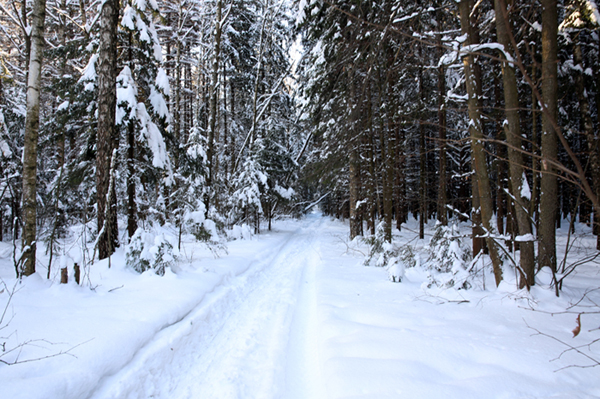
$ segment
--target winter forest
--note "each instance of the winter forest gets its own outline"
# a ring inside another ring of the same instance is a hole
[[[381,0],[0,0],[0,399],[5,381],[12,398],[28,384],[27,397],[301,398],[366,397],[487,397],[474,387],[492,377],[506,379],[505,397],[596,397],[600,392],[594,373],[600,365],[600,274],[600,13],[595,0]],[[209,359],[186,378],[163,364],[194,365],[190,352]],[[248,345],[270,348],[265,358],[214,361],[224,353],[255,355]],[[55,371],[82,369],[79,387],[56,380]],[[255,363],[272,364],[273,374],[260,383],[251,379]],[[388,381],[410,370],[421,377],[401,389]],[[110,342],[122,342],[119,355],[99,355]],[[390,361],[385,350],[365,344],[371,339],[400,353]],[[391,362],[362,374],[365,365],[377,358]],[[390,339],[411,329],[415,322],[415,341]],[[433,324],[447,330],[446,343],[430,347],[439,338]],[[522,365],[531,359],[542,370],[538,376]],[[238,327],[229,327],[226,315],[239,315]],[[354,365],[353,349],[370,361]],[[464,355],[472,344],[486,355]],[[40,372],[39,383],[29,385],[28,374]],[[232,338],[239,326],[245,326],[248,336]],[[504,343],[486,348],[486,335]],[[135,317],[125,312],[133,304],[140,304]],[[465,376],[455,376],[452,364],[458,364]],[[514,351],[509,360],[501,352],[508,346]],[[279,336],[282,343],[272,345],[267,337]],[[269,335],[258,321],[269,319]],[[35,320],[46,320],[47,334]],[[158,374],[164,382],[147,385]],[[82,319],[67,318],[70,311]]]

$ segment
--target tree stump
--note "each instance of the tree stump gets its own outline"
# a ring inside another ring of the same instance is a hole
[[[67,284],[68,282],[68,271],[66,267],[62,268],[61,269],[61,284]]]
[[[74,277],[77,284],[80,285],[80,268],[78,264],[76,262],[74,265]]]

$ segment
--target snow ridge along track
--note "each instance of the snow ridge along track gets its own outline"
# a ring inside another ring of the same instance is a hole
[[[320,260],[317,235],[323,219],[311,215],[304,221],[302,229],[286,233],[281,245],[250,264],[247,271],[222,285],[209,294],[186,318],[164,329],[147,345],[138,352],[132,361],[117,374],[104,379],[92,398],[167,398],[171,399],[198,398],[257,398],[304,397],[314,388],[316,363],[310,318],[314,318],[314,281],[314,271]]]

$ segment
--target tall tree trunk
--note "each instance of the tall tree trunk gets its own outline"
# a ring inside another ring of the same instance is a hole
[[[19,276],[35,274],[36,252],[36,241],[37,203],[36,199],[37,173],[37,152],[39,128],[40,96],[40,88],[44,38],[44,26],[46,6],[46,0],[34,0],[33,7],[31,41],[29,56],[26,115],[23,157],[23,221],[24,225],[23,232],[23,255],[21,269],[17,271]]]
[[[438,207],[437,212],[439,221],[444,225],[448,225],[447,194],[447,157],[446,150],[447,146],[446,139],[446,113],[445,102],[446,84],[445,75],[446,71],[444,65],[440,64],[437,71],[438,85],[438,128],[439,150],[439,173],[438,196]],[[441,58],[443,50],[442,45],[442,35],[437,33],[436,38],[438,57]],[[436,19],[439,31],[442,27],[443,22],[441,9],[438,8],[436,12]]]
[[[386,140],[384,127],[382,125],[380,133],[381,147],[382,165],[382,205],[383,213],[382,218],[385,224],[385,237],[387,241],[391,242],[392,236],[392,200],[393,192],[392,169],[391,160],[389,156],[388,150],[391,143],[387,140]]]
[[[59,169],[63,167],[65,162],[65,130],[63,126],[57,134],[57,151],[58,165],[57,165]],[[66,48],[66,15],[60,15],[59,18],[58,34],[62,47]],[[62,59],[60,65],[60,71],[63,76],[68,74],[67,63],[67,59]],[[66,13],[67,11],[66,0],[61,0],[60,7],[61,10]]]
[[[404,174],[405,167],[404,144],[404,131],[401,135],[401,128],[399,122],[395,127],[395,134],[396,138],[395,142],[396,176],[395,194],[396,200],[395,199],[396,207],[396,228],[401,232],[401,225],[406,222],[407,210],[406,212],[405,177],[405,172]]]
[[[585,88],[582,48],[580,44],[577,40],[574,45],[574,60],[575,66],[580,66],[576,71],[576,90],[578,96],[582,131],[586,139],[589,153],[590,169],[594,191],[598,193],[600,189],[600,158],[598,152],[599,143],[598,136],[594,131],[593,121],[591,116],[589,103]],[[599,236],[600,209],[594,208],[594,217],[593,230],[595,234]],[[597,247],[600,240],[597,238]]]
[[[423,99],[424,95],[423,90],[423,69],[421,65],[418,72],[419,86],[419,155],[419,215],[419,238],[424,240],[424,231],[427,218],[427,203],[426,196],[427,191],[426,186],[426,155],[425,140],[424,109],[425,108]],[[418,57],[421,58],[421,46],[419,46]]]
[[[556,225],[558,201],[558,196],[556,170],[549,161],[557,160],[558,140],[553,124],[557,119],[558,84],[557,77],[557,41],[558,25],[557,2],[553,0],[541,0],[542,14],[542,97],[546,110],[542,115],[541,150],[541,171],[540,196],[539,245],[539,267],[549,266],[556,273]]]
[[[231,156],[230,165],[231,169],[230,172],[230,176],[234,176],[236,161],[236,150],[235,152],[236,137],[235,132],[233,128],[234,124],[237,120],[235,110],[235,87],[232,79],[230,86],[230,105],[231,111],[230,111],[232,123],[231,136],[231,144],[230,142],[231,150]]]
[[[474,168],[477,176],[477,186],[481,211],[482,224],[485,230],[487,244],[492,262],[496,285],[499,285],[502,280],[502,274],[501,261],[496,243],[492,237],[496,230],[492,223],[493,215],[492,198],[485,153],[483,146],[483,139],[481,118],[478,103],[478,87],[480,83],[474,67],[474,57],[469,53],[463,59],[468,99],[469,127]],[[471,27],[470,17],[472,8],[472,0],[460,0],[459,6],[462,33],[467,35],[466,45],[475,44],[474,36]]]
[[[394,190],[394,163],[395,148],[396,144],[395,135],[393,131],[393,126],[390,126],[393,120],[393,115],[388,115],[386,131],[387,142],[386,143],[386,160],[385,169],[387,184],[385,196],[387,198],[384,203],[384,207],[386,226],[386,237],[391,243],[392,239],[393,202]],[[391,92],[392,85],[388,83],[388,88]],[[388,97],[387,101],[391,101],[390,97]],[[386,107],[386,109],[390,109],[392,107]]]
[[[358,223],[362,223],[357,206],[359,200],[360,182],[360,158],[359,154],[360,142],[360,138],[355,129],[350,129],[350,140],[349,144],[350,148],[349,167],[349,206],[350,240],[361,234],[362,227]],[[350,89],[348,102],[349,106],[349,113],[350,123],[353,128],[356,124],[358,107],[355,103],[355,89],[354,76],[352,66],[348,70],[348,75],[350,79]]]
[[[174,105],[171,112],[173,123],[172,122],[174,140],[177,144],[174,149],[174,159],[175,169],[179,169],[179,143],[181,143],[181,93],[181,68],[182,70],[181,61],[181,48],[182,44],[181,40],[176,40],[175,47],[176,45],[175,64],[175,76],[174,83]],[[179,19],[181,19],[181,1],[179,4]]]
[[[127,210],[127,228],[129,240],[131,239],[137,229],[136,207],[135,176],[135,121],[130,121],[127,127]],[[131,33],[129,37],[128,60],[130,64],[129,66],[132,71],[134,70],[133,61],[133,36]]]
[[[133,123],[129,124],[127,137],[128,141],[127,162],[127,168],[128,172],[127,177],[127,194],[128,198],[127,209],[127,229],[129,238],[133,237],[137,227],[135,186],[135,132]]]
[[[364,211],[367,224],[367,229],[371,235],[375,235],[376,223],[376,214],[375,193],[377,182],[375,160],[375,151],[373,119],[373,109],[371,87],[369,83],[366,88],[367,101],[366,112],[367,127],[365,136],[362,138],[366,154],[366,162],[365,193],[367,202]]]
[[[538,220],[539,222],[539,211],[538,206],[540,177],[538,172],[540,165],[538,157],[540,154],[538,150],[539,149],[538,136],[538,121],[537,98],[534,91],[532,89],[531,98],[531,113],[532,117],[531,134],[531,139],[532,145],[531,152],[533,156],[531,161],[532,173],[532,195],[530,203],[530,214],[537,231],[539,227]],[[535,62],[532,65],[532,70],[531,75],[534,82],[537,82],[537,70]],[[533,53],[535,57],[535,48],[533,48]]]
[[[392,214],[393,192],[393,185],[392,158],[390,152],[392,144],[390,135],[389,122],[391,116],[389,114],[391,107],[387,105],[383,114],[380,119],[380,142],[382,170],[382,196],[383,220],[385,224],[385,239],[390,243],[392,239]],[[382,81],[385,74],[381,73],[379,77],[380,79],[380,85],[379,90],[384,103],[389,104],[390,100],[386,91],[387,89],[391,89],[386,81]]]
[[[595,66],[594,71],[596,83],[596,88],[600,87],[600,42],[599,40],[598,45],[597,53],[598,57]],[[600,210],[595,212],[595,223],[594,227],[596,228],[597,236],[597,241],[596,246],[599,251],[600,249]],[[597,121],[599,127],[600,125],[600,90],[596,90],[596,108]],[[600,158],[600,144],[599,142],[595,150],[598,157]],[[596,194],[599,199],[600,197],[600,187],[596,187]]]
[[[426,171],[425,126],[421,120],[419,123],[419,191],[419,238],[424,240],[424,231],[427,218],[426,182]]]
[[[350,239],[353,239],[360,234],[361,229],[359,225],[361,220],[358,214],[360,212],[357,208],[359,193],[359,158],[357,146],[353,145],[350,151],[349,174],[349,192],[350,196],[349,201],[349,207]]]
[[[29,75],[28,70],[31,57],[31,51],[32,41],[33,35],[30,36],[29,32],[25,29],[29,26],[28,15],[27,1],[21,1],[21,26],[23,30],[23,37],[25,42],[24,49],[23,57],[21,58],[23,63],[23,69],[27,70],[25,78],[25,82],[29,82]]]
[[[209,106],[209,112],[207,153],[208,178],[206,183],[209,191],[214,182],[214,158],[217,114],[217,106],[219,74],[220,52],[221,38],[222,32],[221,28],[222,8],[222,0],[217,0],[214,33],[214,50],[210,89]],[[210,198],[211,194],[207,193],[205,200],[206,210],[208,213],[210,202]]]
[[[518,89],[514,66],[504,61],[502,66],[506,121],[504,127],[508,148],[510,182],[515,203],[514,208],[519,236],[531,236],[532,232],[531,219],[529,214],[531,194],[530,190],[524,190],[523,186],[527,183],[522,152],[522,145],[520,125]],[[535,283],[535,258],[533,241],[528,238],[520,243],[520,264],[521,272],[519,282],[519,288],[530,287]],[[505,0],[495,0],[496,24],[498,42],[503,45],[506,51],[511,50],[510,29],[510,22],[507,7]]]
[[[366,181],[366,186],[367,204],[366,209],[367,229],[371,235],[375,235],[376,222],[375,190],[376,180],[373,137],[372,128],[367,132],[367,136],[365,137],[368,168],[368,175]],[[369,115],[371,112],[369,109]]]
[[[119,11],[119,0],[106,0],[103,4],[100,17],[100,39],[99,54],[97,62],[98,86],[98,116],[97,139],[96,168],[97,210],[98,229],[100,234],[98,245],[99,259],[104,259],[111,255],[118,243],[118,236],[116,212],[116,196],[113,192],[108,195],[110,180],[110,168],[112,152],[115,145],[116,132],[115,125],[116,93],[117,61],[117,31]],[[110,212],[106,212],[107,205],[114,209]],[[105,220],[105,214],[111,215],[109,220]]]
[[[227,97],[227,83],[226,68],[223,64],[222,73],[223,101],[223,138],[224,158],[223,173],[225,180],[230,180],[228,175],[230,167],[229,166],[232,151],[229,145],[229,137],[230,133],[228,129],[229,123],[228,125],[227,104],[228,106]],[[271,220],[269,217],[269,232],[271,229]]]
[[[507,157],[507,148],[502,144],[497,144],[495,149],[497,156],[493,164],[495,168],[497,182],[495,191],[496,195],[496,214],[498,233],[502,236],[505,232],[504,227],[505,217],[508,218],[508,213],[507,209],[511,206],[507,203],[508,197],[505,192],[507,177],[507,165],[505,161]],[[503,94],[502,85],[500,81],[500,75],[494,71],[494,107],[496,134],[496,139],[500,142],[506,140],[506,135],[504,131],[504,116],[502,110],[502,100]],[[495,63],[492,68],[496,69]]]

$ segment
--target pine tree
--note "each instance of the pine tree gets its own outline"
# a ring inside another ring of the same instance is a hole
[[[96,181],[98,236],[98,251],[99,259],[104,259],[111,255],[118,244],[118,233],[116,209],[116,191],[109,192],[109,187],[115,188],[114,184],[109,184],[114,173],[111,169],[111,161],[114,156],[114,151],[117,147],[117,137],[115,125],[117,62],[117,31],[119,12],[119,0],[108,0],[103,3],[100,16],[99,48],[96,68],[98,76],[98,126],[96,150]]]

